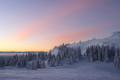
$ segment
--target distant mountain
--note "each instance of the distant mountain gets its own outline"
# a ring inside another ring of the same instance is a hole
[[[75,49],[79,47],[81,48],[82,54],[84,54],[87,47],[93,45],[98,45],[96,44],[103,45],[101,44],[113,46],[117,47],[120,46],[120,31],[116,31],[118,32],[113,32],[111,36],[101,39],[94,39],[83,42],[76,43],[70,44],[66,44],[67,47],[74,48]],[[60,46],[53,48],[51,51],[52,54],[57,54],[59,50],[58,47]]]

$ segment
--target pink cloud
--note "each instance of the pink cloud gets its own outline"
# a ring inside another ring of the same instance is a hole
[[[47,28],[50,27],[52,27],[58,23],[56,22],[58,22],[63,19],[64,19],[64,17],[68,16],[73,13],[77,11],[81,11],[85,9],[87,9],[94,6],[95,4],[99,2],[99,1],[94,0],[90,1],[82,0],[74,0],[76,1],[71,0],[69,1],[67,1],[63,3],[53,6],[53,8],[52,8],[44,14],[42,18],[37,20],[34,22],[29,24],[23,28],[22,29],[18,34],[17,32],[18,37],[18,41],[21,41],[25,39],[39,31],[40,32],[41,32]]]
[[[115,25],[116,24],[120,24],[118,23],[114,23],[110,22],[112,23],[105,23],[97,24],[86,26],[83,27],[78,29],[71,32],[65,33],[58,35],[50,37],[49,38],[48,40],[52,41],[57,42],[56,46],[57,45],[64,43],[72,42],[78,40],[84,39],[84,38],[89,36],[87,35],[89,35],[102,30],[105,29],[110,28],[110,27]]]

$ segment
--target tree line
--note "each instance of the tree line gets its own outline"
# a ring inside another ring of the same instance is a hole
[[[53,54],[51,49],[47,54],[46,52],[32,53],[25,54],[21,55],[18,55],[10,56],[5,62],[4,58],[0,57],[0,67],[11,66],[15,66],[20,68],[37,69],[42,69],[47,67],[47,66],[51,67],[62,66],[65,64],[66,64],[70,65],[75,63],[81,60],[82,55],[81,54],[81,49],[80,47],[74,48],[67,47],[67,43],[66,45],[62,44],[64,45],[61,45],[57,47],[54,47],[58,49],[58,53],[54,54]],[[119,47],[117,48],[113,46],[110,47],[109,45],[100,45],[96,44],[98,45],[92,45],[87,47],[86,50],[86,54],[85,54],[89,62],[99,61],[106,62],[106,63],[109,62],[114,62],[115,69],[116,68],[120,68],[120,49]]]
[[[97,44],[98,45],[92,45],[87,47],[86,51],[86,55],[88,59],[89,62],[99,61],[106,62],[114,62],[114,64],[115,68],[119,68],[120,70],[120,48],[119,47],[117,48],[113,47],[115,46],[110,47],[109,45],[101,45],[101,46]]]
[[[62,44],[64,45],[61,45],[57,47],[59,50],[57,54],[57,55],[51,53],[51,51],[50,51],[47,53],[43,52],[37,53],[31,53],[20,55],[16,55],[9,57],[7,61],[5,61],[1,56],[0,59],[0,67],[11,66],[15,66],[21,68],[36,69],[41,69],[46,67],[47,66],[53,67],[57,66],[61,66],[65,64],[69,64],[69,65],[79,61],[81,57],[81,51],[80,47],[76,49],[70,48],[69,49],[66,45]]]

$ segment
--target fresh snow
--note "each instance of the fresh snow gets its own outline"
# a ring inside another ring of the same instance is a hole
[[[0,80],[120,80],[120,71],[119,69],[115,69],[113,65],[113,63],[106,63],[95,61],[97,62],[92,63],[88,62],[86,58],[83,57],[79,63],[75,63],[74,65],[68,65],[56,67],[48,67],[44,69],[33,70],[22,68],[8,67],[7,66],[5,70],[0,70]]]
[[[82,52],[82,54],[84,54],[86,50],[87,47],[93,45],[98,45],[96,44],[103,45],[101,44],[113,46],[117,47],[120,46],[120,31],[117,32],[112,32],[114,33],[110,36],[102,39],[94,39],[82,42],[78,43],[68,44],[67,47],[73,48],[77,49],[75,48],[80,47]],[[57,48],[53,48],[51,51],[52,54],[57,54],[59,50]]]
[[[51,53],[57,55],[57,54],[59,50],[58,48],[55,48],[51,50]]]

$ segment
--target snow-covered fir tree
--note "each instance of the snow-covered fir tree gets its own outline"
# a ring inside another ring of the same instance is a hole
[[[113,61],[114,53],[115,53],[114,50],[115,52],[115,47],[112,46],[111,49],[109,45],[104,46],[106,45],[99,46],[101,45],[91,45],[93,46],[89,46],[86,50],[86,55],[89,61],[92,62],[97,61],[95,60],[102,61],[106,62]]]
[[[5,62],[3,58],[4,57],[0,57],[0,67],[4,68],[5,66]]]
[[[115,52],[114,61],[115,68],[119,68],[120,70],[120,48],[118,47]]]

